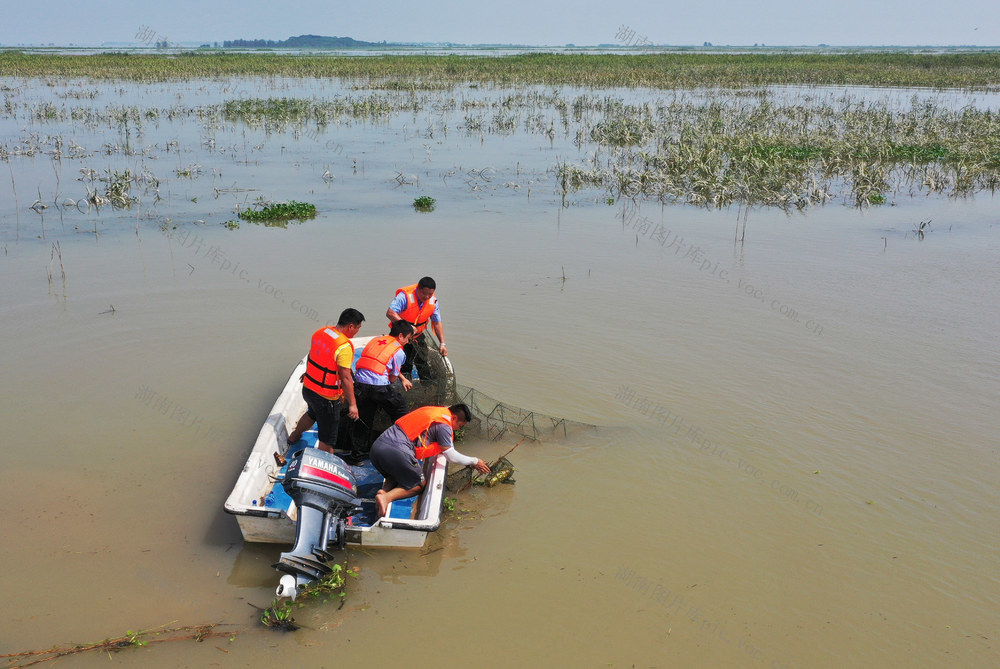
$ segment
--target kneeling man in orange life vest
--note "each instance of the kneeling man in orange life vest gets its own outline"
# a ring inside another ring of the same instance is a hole
[[[418,408],[399,419],[375,440],[370,453],[371,463],[386,479],[376,496],[377,517],[384,517],[390,502],[413,496],[421,492],[425,484],[421,460],[441,453],[449,462],[472,467],[484,474],[489,472],[489,466],[481,459],[463,455],[453,447],[454,431],[469,423],[471,412],[466,404],[456,404],[450,407],[429,406]]]

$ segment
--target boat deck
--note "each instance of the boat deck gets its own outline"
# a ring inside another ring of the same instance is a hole
[[[347,465],[356,479],[357,493],[362,502],[362,511],[350,518],[349,524],[356,527],[371,527],[376,521],[375,495],[383,483],[384,477],[367,461],[358,465]],[[287,464],[280,469],[278,478],[266,494],[264,506],[281,509],[287,512],[290,508],[293,500],[285,491],[281,482],[287,469]],[[412,497],[391,503],[386,517],[392,519],[409,519],[415,517],[416,505],[419,497]],[[300,441],[289,447],[285,455],[288,460],[296,453],[307,447],[315,447],[317,436],[316,429],[304,433]],[[339,456],[345,455],[346,451],[334,451]]]

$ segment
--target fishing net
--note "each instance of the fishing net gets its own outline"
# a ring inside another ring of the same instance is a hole
[[[495,441],[505,436],[520,436],[534,441],[551,437],[559,438],[568,436],[570,431],[582,429],[595,429],[595,426],[533,411],[500,401],[481,391],[471,387],[456,384],[456,401],[468,404],[474,415],[474,419],[465,429],[467,433],[474,434]]]
[[[413,365],[419,375],[412,389],[406,393],[407,404],[411,409],[426,405],[449,406],[456,402],[456,382],[454,370],[447,358],[440,354],[438,341],[428,329],[412,340],[414,358]]]
[[[514,464],[504,455],[491,465],[489,474],[481,474],[471,468],[464,467],[448,475],[446,482],[446,491],[458,494],[473,485],[479,485],[491,488],[499,484],[511,484],[515,483],[513,476],[515,469]]]
[[[460,402],[469,406],[473,414],[471,422],[464,427],[464,434],[496,441],[506,436],[523,437],[533,441],[549,438],[562,438],[579,429],[595,429],[595,426],[530,410],[500,401],[477,389],[457,383],[454,370],[446,357],[441,356],[437,340],[430,331],[426,331],[414,339],[414,365],[418,372],[419,378],[405,395],[408,406],[412,409],[426,405],[449,406]],[[376,427],[379,432],[389,426],[389,420],[380,412]]]
[[[412,408],[429,404],[447,406],[457,403],[465,403],[472,411],[472,419],[462,430],[458,438],[476,437],[496,441],[506,436],[536,441],[546,438],[562,438],[579,429],[597,429],[592,425],[548,415],[503,402],[477,389],[457,383],[454,370],[447,358],[440,355],[438,341],[428,330],[422,336],[414,339],[414,363],[420,378],[406,395],[408,404]],[[501,483],[513,483],[514,465],[505,455],[492,463],[489,474],[480,474],[471,468],[463,467],[448,476],[446,486],[450,493],[460,492],[473,485],[493,487]]]
[[[492,487],[500,483],[514,483],[512,476],[515,470],[513,464],[505,457],[501,457],[491,468],[489,474],[485,475],[484,484],[487,487]]]

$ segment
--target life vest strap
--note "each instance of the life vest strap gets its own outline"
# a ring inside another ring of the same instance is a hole
[[[311,357],[307,357],[307,369],[305,373],[305,378],[321,388],[340,389],[340,380],[338,370],[332,370],[316,363]],[[321,381],[309,373],[309,364],[324,373]],[[331,384],[327,382],[327,378],[332,376],[335,381]]]
[[[318,369],[324,373],[324,375],[332,375],[337,373],[337,369],[330,369],[316,363],[311,357],[307,357],[307,363]]]

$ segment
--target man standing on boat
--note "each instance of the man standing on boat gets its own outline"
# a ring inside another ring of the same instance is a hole
[[[447,356],[447,350],[439,307],[435,295],[436,283],[432,277],[422,277],[417,284],[398,289],[386,313],[391,325],[400,320],[408,321],[415,329],[412,341],[404,348],[406,361],[400,373],[409,376],[413,364],[416,363],[419,375],[425,379],[431,374],[425,363],[426,353],[430,347],[429,338],[423,335],[429,321],[440,344],[440,355]]]
[[[384,517],[391,502],[419,494],[426,485],[420,460],[442,454],[451,463],[474,467],[479,473],[489,473],[490,467],[481,459],[463,455],[454,448],[454,431],[465,426],[471,418],[471,411],[466,404],[455,404],[450,407],[430,406],[421,407],[407,414],[398,420],[377,438],[372,447],[370,455],[372,465],[384,476],[385,481],[376,495],[376,514],[378,518]]]
[[[303,381],[303,397],[309,409],[308,414],[316,421],[318,436],[316,447],[332,454],[336,445],[342,403],[347,402],[348,416],[353,420],[358,420],[358,410],[354,392],[354,383],[351,369],[355,350],[350,340],[357,335],[365,318],[357,309],[348,308],[341,313],[337,326],[320,328],[313,334]]]
[[[403,348],[412,339],[414,328],[409,322],[398,320],[392,324],[389,334],[372,339],[364,348],[356,364],[355,383],[354,388],[359,417],[353,426],[352,433],[353,450],[351,454],[344,458],[349,464],[358,464],[368,457],[371,445],[373,424],[377,410],[380,406],[394,422],[407,414],[407,406],[402,394],[413,386],[410,380],[401,375],[400,370],[406,358]]]

